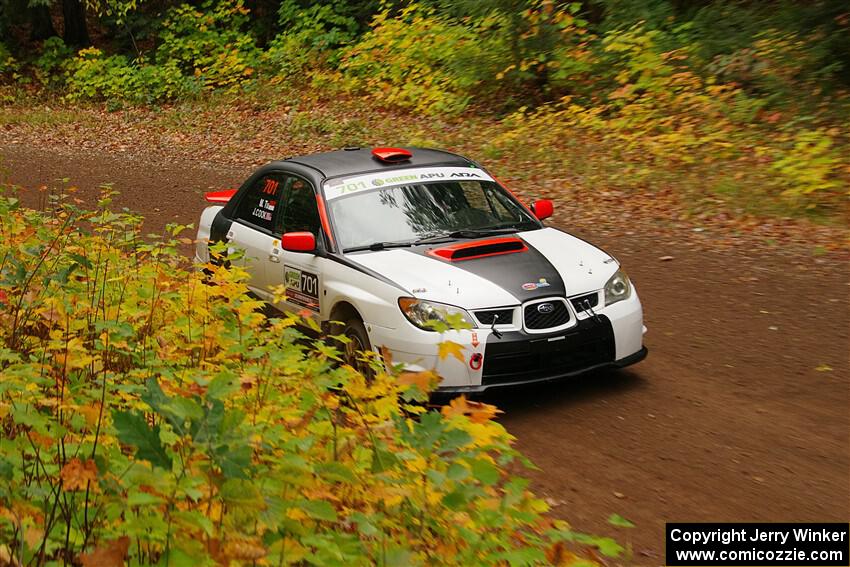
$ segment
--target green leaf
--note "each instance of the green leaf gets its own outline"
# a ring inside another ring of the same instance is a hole
[[[624,548],[614,540],[610,538],[601,537],[603,538],[596,538],[595,543],[601,553],[609,557],[618,557],[623,552]]]
[[[300,501],[300,508],[310,517],[318,520],[333,521],[337,521],[337,513],[328,501],[309,500]]]
[[[383,472],[393,467],[397,462],[397,458],[392,452],[376,448],[373,453],[371,468],[371,473],[378,473]]]
[[[223,446],[217,449],[213,454],[214,461],[221,469],[223,475],[227,478],[236,478],[247,479],[248,477],[246,470],[250,467],[253,451],[251,447],[247,445],[237,447],[227,446]]]
[[[607,522],[614,526],[628,528],[634,528],[635,524],[628,520],[618,514],[614,513],[608,518]]]
[[[448,469],[446,474],[449,479],[455,481],[459,481],[469,476],[469,470],[464,466],[459,463],[453,463]]]
[[[73,253],[68,253],[69,257],[73,259],[76,263],[90,270],[93,269],[93,266],[89,259],[79,254]]]
[[[172,462],[162,445],[159,438],[160,428],[158,424],[152,428],[148,425],[143,416],[135,413],[119,411],[115,411],[112,415],[114,425],[119,441],[136,449],[135,458],[146,460],[155,466],[171,469]]]
[[[461,508],[468,500],[464,492],[459,490],[456,490],[445,495],[442,499],[442,504],[449,508],[453,510],[457,510]]]
[[[206,398],[214,400],[220,400],[239,389],[240,385],[235,375],[231,372],[223,371],[212,380],[207,387]]]
[[[143,506],[158,505],[162,503],[163,499],[156,495],[135,490],[133,490],[128,494],[126,502],[128,506]]]
[[[316,471],[324,478],[331,481],[347,483],[357,483],[357,477],[353,471],[347,466],[341,463],[335,462],[329,462],[327,463],[322,463],[316,466]]]
[[[497,467],[488,461],[481,459],[473,461],[472,466],[472,474],[484,484],[489,485],[496,483],[498,480],[500,475]]]

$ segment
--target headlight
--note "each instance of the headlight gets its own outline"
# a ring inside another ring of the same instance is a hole
[[[439,327],[458,328],[469,328],[473,327],[471,316],[463,309],[446,304],[403,297],[398,300],[399,307],[409,321],[420,328],[431,331],[440,330]]]
[[[630,297],[632,288],[630,281],[626,273],[621,268],[609,279],[604,288],[605,294],[605,305],[607,306]]]

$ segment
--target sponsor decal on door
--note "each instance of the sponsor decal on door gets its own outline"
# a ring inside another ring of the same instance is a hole
[[[301,306],[314,311],[319,311],[320,307],[319,300],[319,280],[317,275],[292,266],[284,266],[284,276],[285,290],[288,302]]]

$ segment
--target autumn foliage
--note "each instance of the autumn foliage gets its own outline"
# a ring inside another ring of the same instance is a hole
[[[10,196],[0,200],[0,565],[71,564],[89,566],[132,564],[197,565],[259,564],[278,565],[485,565],[590,564],[586,550],[615,556],[621,549],[612,540],[579,534],[546,516],[547,505],[528,490],[528,481],[514,474],[530,464],[511,447],[512,437],[494,420],[495,407],[458,398],[442,409],[428,409],[423,391],[432,385],[434,376],[396,375],[380,370],[370,382],[340,360],[335,344],[304,336],[295,317],[268,318],[246,291],[243,272],[208,265],[209,275],[190,268],[177,252],[183,227],[175,226],[166,240],[141,238],[139,217],[110,211],[108,194],[93,213],[52,201],[49,213],[24,209]]]
[[[447,146],[451,129],[482,130],[481,122],[499,122],[482,152],[489,158],[508,157],[513,167],[527,163],[580,177],[591,190],[600,187],[646,192],[672,190],[689,201],[729,202],[734,214],[805,215],[827,220],[847,218],[850,167],[846,118],[850,104],[850,13],[842,0],[817,0],[810,2],[691,2],[624,0],[539,0],[447,1],[345,0],[254,2],[211,0],[193,3],[89,2],[84,2],[101,36],[115,39],[88,45],[66,44],[57,35],[31,44],[14,40],[25,36],[26,18],[10,19],[6,27],[17,30],[0,44],[0,102],[38,99],[74,105],[96,103],[111,111],[142,105],[203,104],[215,96],[229,104],[279,108],[310,106],[315,99],[348,100],[348,107],[376,107],[411,113],[424,120],[449,120],[435,145]],[[320,136],[351,113],[320,117],[286,130],[286,139],[315,127]],[[365,142],[376,122],[374,115],[360,131],[338,140],[337,147]],[[0,0],[0,33],[3,28],[4,0]]]

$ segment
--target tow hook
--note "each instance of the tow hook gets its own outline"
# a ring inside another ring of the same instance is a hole
[[[500,331],[498,331],[495,327],[500,316],[496,313],[494,313],[494,316],[492,324],[490,329],[492,334],[498,339],[501,339],[503,335]]]
[[[594,311],[592,306],[590,303],[589,299],[585,299],[581,304],[584,308],[584,312],[593,318],[596,323],[601,323],[601,319],[599,315]]]

